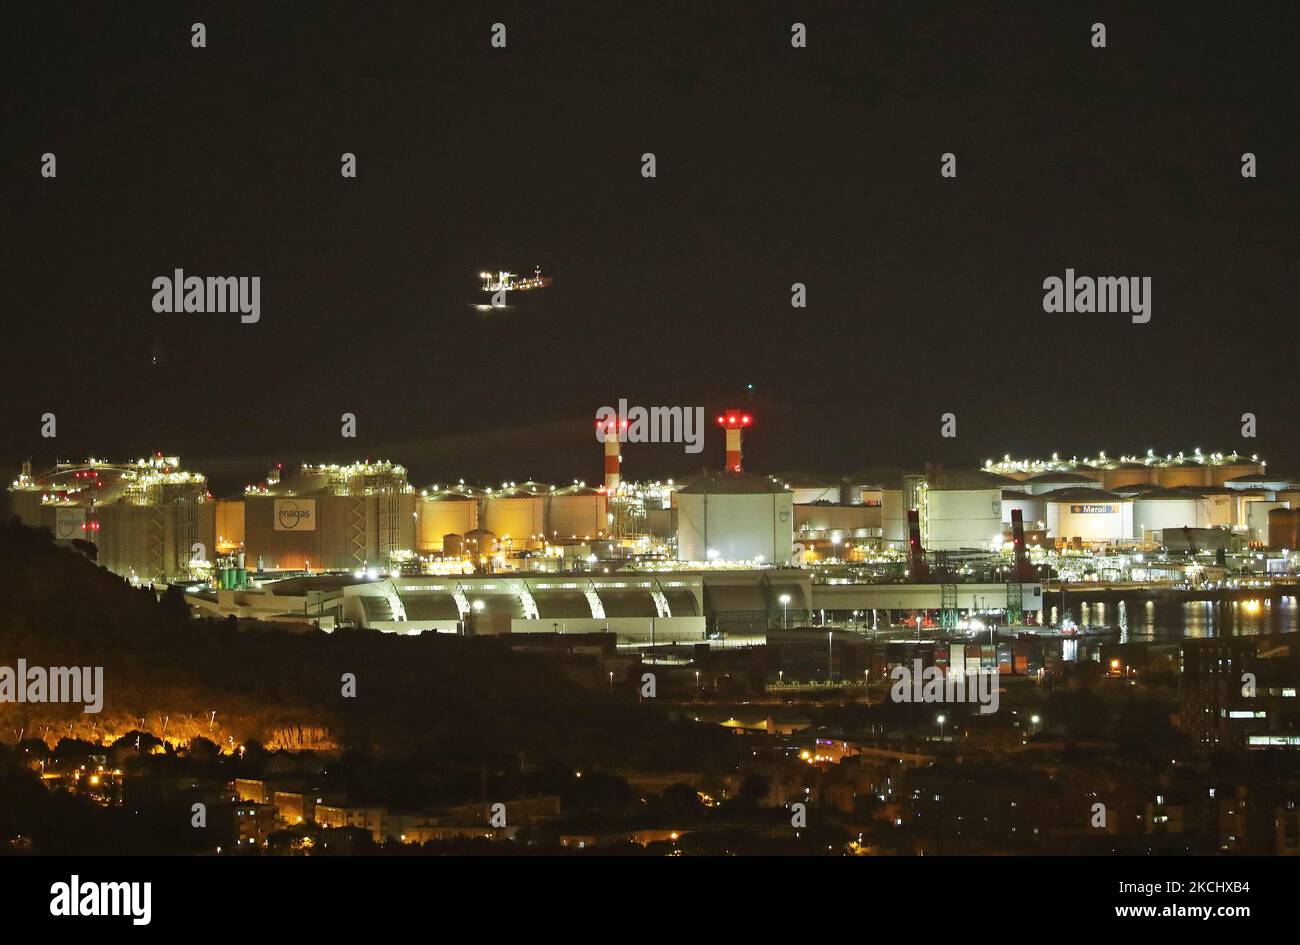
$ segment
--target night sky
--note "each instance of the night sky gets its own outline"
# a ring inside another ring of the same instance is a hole
[[[5,12],[2,162],[5,391],[0,407],[4,475],[21,460],[175,453],[227,490],[260,475],[267,462],[386,457],[409,465],[413,481],[600,478],[592,418],[600,405],[659,405],[748,406],[758,418],[746,441],[747,468],[843,471],[884,464],[979,464],[985,456],[1238,449],[1300,472],[1295,332],[1297,255],[1295,3],[1223,4],[1200,16],[1188,4],[918,3],[908,2],[607,4],[257,3],[22,4]],[[1153,277],[1152,322],[1135,326],[1124,314],[1044,314],[1042,280],[1070,267],[1082,274]],[[260,275],[262,321],[241,326],[237,315],[153,313],[151,280],[181,267],[190,275]],[[711,423],[703,455],[676,447],[626,447],[627,477],[666,476],[722,465],[722,434]],[[529,272],[538,264],[556,283],[501,312],[475,313],[481,269]],[[1241,413],[1258,414],[1259,439],[1241,439]],[[790,308],[791,282],[808,285],[808,309]],[[40,414],[57,414],[58,440],[40,438]],[[793,21],[807,23],[809,48],[789,47]],[[957,413],[958,438],[941,440],[939,416]],[[340,438],[342,412],[358,415],[358,439]],[[1258,155],[1258,179],[1241,178],[1241,152]],[[508,48],[489,47],[492,22],[507,24]],[[342,152],[357,154],[358,179],[340,177]],[[958,179],[939,176],[944,151],[958,155]],[[207,24],[207,49],[190,48],[192,22]],[[1092,22],[1107,24],[1107,49],[1091,48]],[[39,176],[45,151],[58,155],[57,179]],[[642,179],[640,156],[655,152],[658,178]]]

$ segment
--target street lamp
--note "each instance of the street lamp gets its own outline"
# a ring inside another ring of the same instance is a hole
[[[940,727],[941,731],[941,743],[944,739],[944,726],[946,722],[946,716],[942,714],[938,715],[936,720]]]
[[[783,629],[786,629],[788,625],[788,605],[790,602],[791,598],[789,594],[780,594],[779,601],[783,607]]]

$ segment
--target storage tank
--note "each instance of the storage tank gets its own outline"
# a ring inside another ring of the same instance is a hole
[[[1067,541],[1077,538],[1085,543],[1098,544],[1130,540],[1133,536],[1133,501],[1121,495],[1099,489],[1069,488],[1047,493],[1042,496],[1046,503],[1048,531],[1052,538]]]
[[[761,561],[766,563],[785,564],[791,559],[793,544],[793,493],[782,484],[767,478],[743,473],[702,474],[677,492],[679,558],[688,561]]]
[[[1198,461],[1189,459],[1177,459],[1157,468],[1157,483],[1160,487],[1168,489],[1193,486],[1211,486],[1211,468]]]
[[[1118,487],[1137,485],[1155,485],[1157,481],[1157,472],[1155,468],[1143,463],[1132,461],[1121,462],[1110,468],[1103,470],[1102,475],[1102,484],[1105,489],[1112,490]]]
[[[1300,511],[1286,508],[1275,508],[1268,511],[1267,521],[1269,549],[1275,551],[1300,549]]]
[[[479,527],[479,501],[474,495],[462,490],[444,490],[422,496],[416,504],[416,550],[422,553],[445,551],[442,537],[449,534],[462,535]]]
[[[467,556],[487,556],[493,554],[497,545],[497,537],[493,532],[483,529],[474,529],[463,536],[464,552]]]
[[[1046,501],[1041,497],[1033,496],[1020,490],[1004,489],[1002,493],[1002,523],[1008,526],[1012,520],[1012,511],[1018,509],[1021,513],[1025,528],[1029,530],[1046,528]]]
[[[842,485],[839,478],[818,473],[802,471],[794,471],[775,475],[792,491],[794,504],[804,505],[819,502],[837,504],[841,501]]]
[[[1226,457],[1222,457],[1218,463],[1211,467],[1211,485],[1225,485],[1231,480],[1244,476],[1261,475],[1265,473],[1265,468],[1263,463],[1234,453]]]
[[[245,508],[243,500],[219,500],[215,503],[216,509],[216,523],[217,549],[223,553],[236,549],[245,542]]]
[[[593,538],[607,533],[609,527],[606,495],[601,491],[578,483],[556,491],[550,495],[550,502],[547,538]]]
[[[927,507],[924,513],[927,525],[924,534],[926,550],[988,549],[1001,546],[1003,514],[1002,505],[1002,488],[985,488],[946,489],[935,486],[928,491]]]
[[[1153,532],[1161,532],[1166,529],[1201,528],[1209,524],[1204,500],[1198,495],[1161,489],[1157,489],[1137,496],[1133,500],[1134,537],[1150,538]]]
[[[1075,488],[1096,488],[1098,484],[1097,479],[1090,475],[1078,472],[1051,471],[1035,475],[1025,479],[1021,485],[1022,490],[1032,495],[1042,495],[1057,490]]]
[[[394,552],[414,551],[416,538],[415,494],[407,483],[405,468],[384,461],[347,465],[305,466],[280,480],[248,488],[244,496],[245,546],[248,559],[267,569],[352,571],[365,567],[386,569],[392,565]]]
[[[497,536],[500,542],[515,548],[534,546],[548,535],[546,510],[549,499],[549,488],[546,493],[518,487],[499,492],[490,493],[484,501],[484,524],[487,530]]]

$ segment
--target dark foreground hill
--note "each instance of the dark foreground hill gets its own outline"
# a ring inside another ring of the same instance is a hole
[[[0,741],[37,736],[52,745],[66,735],[106,743],[138,729],[178,745],[202,735],[227,750],[251,740],[271,747],[337,749],[399,766],[416,778],[421,769],[505,770],[530,764],[684,769],[729,756],[729,737],[716,728],[668,721],[662,712],[599,688],[585,690],[547,659],[513,651],[498,639],[441,635],[399,636],[366,631],[291,633],[273,626],[241,631],[228,621],[192,619],[176,602],[133,587],[69,548],[57,546],[47,533],[11,521],[0,526],[0,666],[15,666],[19,658],[38,666],[103,666],[103,712],[87,715],[80,705],[0,704]],[[356,676],[356,698],[342,697],[343,674]]]

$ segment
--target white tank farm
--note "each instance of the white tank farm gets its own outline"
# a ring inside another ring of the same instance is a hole
[[[478,498],[465,492],[448,490],[424,496],[416,503],[417,523],[417,551],[424,553],[444,550],[444,536],[451,534],[463,536],[478,527]]]
[[[554,491],[550,497],[550,502],[547,538],[593,538],[607,533],[609,528],[606,497],[602,491],[579,484]]]
[[[781,484],[762,477],[746,474],[721,473],[698,477],[676,493],[678,513],[678,556],[685,561],[759,561],[770,564],[784,564],[790,560],[793,548],[793,493]]]

